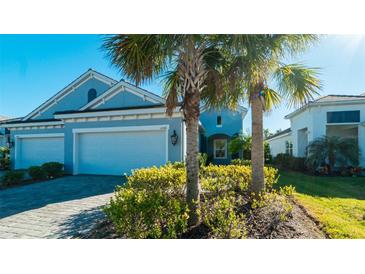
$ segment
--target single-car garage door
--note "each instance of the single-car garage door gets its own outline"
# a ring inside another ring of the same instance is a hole
[[[46,134],[42,135],[38,134],[31,134],[27,135],[16,135],[15,154],[15,169],[23,169],[27,168],[31,166],[41,165],[47,162],[57,162],[64,163],[64,139],[63,134]]]
[[[91,132],[96,129],[85,129],[75,133],[75,153],[74,174],[93,174],[116,175],[120,175],[124,173],[130,173],[131,170],[138,168],[164,165],[167,161],[167,128],[159,126],[157,127],[145,127],[133,127],[98,129],[97,132]]]

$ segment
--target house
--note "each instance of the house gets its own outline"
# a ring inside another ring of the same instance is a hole
[[[40,165],[45,162],[55,161],[64,163],[65,171],[71,174],[98,174],[119,175],[136,168],[162,165],[169,161],[173,162],[184,160],[186,152],[186,139],[184,120],[179,106],[174,110],[172,117],[167,117],[165,113],[165,99],[155,94],[131,84],[123,80],[118,81],[90,69],[76,79],[26,116],[13,121],[2,123],[2,127],[10,131],[11,160],[13,169],[23,169],[35,165]],[[210,153],[213,162],[228,163],[231,157],[227,148],[227,143],[232,136],[242,131],[242,123],[247,111],[244,107],[240,107],[235,111],[224,110],[213,111],[202,108],[200,127],[200,146],[202,151]]]
[[[5,146],[6,146],[6,145],[7,139],[6,141],[8,130],[7,132],[6,128],[0,128],[0,147]],[[5,121],[9,119],[8,117],[1,115],[0,116],[0,123]]]
[[[311,102],[284,117],[290,120],[290,128],[280,132],[267,139],[273,156],[275,156],[279,153],[287,153],[297,157],[306,157],[306,146],[316,138],[324,136],[336,136],[350,138],[354,138],[357,142],[362,153],[359,160],[361,166],[365,166],[365,94],[359,95],[329,95],[321,97]]]

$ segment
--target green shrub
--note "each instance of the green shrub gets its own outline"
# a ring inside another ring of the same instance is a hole
[[[22,182],[24,178],[25,172],[23,171],[8,171],[4,174],[6,175],[3,175],[2,180],[3,185],[8,186],[14,185]]]
[[[47,162],[49,163],[44,163],[41,167],[45,172],[48,178],[54,178],[62,176],[64,174],[63,167],[64,166],[62,163],[56,162]]]
[[[184,166],[178,167],[170,163],[165,166],[135,170],[127,179],[126,186],[118,187],[113,198],[105,209],[106,214],[113,224],[119,234],[127,238],[178,238],[188,230],[188,209],[185,199],[186,172]],[[242,197],[247,197],[249,185],[251,181],[251,168],[247,166],[228,165],[224,166],[209,165],[200,169],[200,177],[202,190],[201,217],[205,225],[209,228],[211,237],[218,238],[242,238],[245,234],[244,214],[239,213],[238,207],[242,206]],[[267,189],[271,189],[277,179],[277,170],[272,168],[265,168],[265,181]]]
[[[199,163],[200,167],[203,167],[207,165],[208,157],[209,156],[205,153],[199,153],[198,156]]]
[[[237,213],[237,204],[239,204],[236,199],[232,194],[221,197],[219,196],[212,200],[208,199],[205,199],[201,206],[201,213],[203,222],[209,227],[210,231],[210,238],[221,238],[226,239],[235,238],[235,239],[244,237],[246,232],[245,221],[245,216],[241,213]]]
[[[251,160],[241,159],[233,159],[232,161],[231,159],[231,164],[234,165],[242,165],[251,166]]]
[[[10,157],[9,159],[10,149],[7,147],[0,147],[0,169],[5,170],[9,170],[10,168]]]
[[[28,168],[28,173],[33,180],[42,180],[47,178],[47,174],[45,170],[42,167],[38,166],[32,166]]]
[[[281,169],[297,171],[303,172],[307,170],[306,161],[306,159],[302,157],[298,157],[290,156],[289,154],[279,153],[273,160],[273,164],[277,167]]]
[[[176,168],[170,164],[160,168],[152,167],[154,168],[135,170],[128,178],[126,186],[118,188],[110,203],[105,209],[106,214],[113,223],[118,233],[128,238],[176,238],[187,230],[188,210],[185,200],[184,192],[185,178],[185,169],[181,168]]]

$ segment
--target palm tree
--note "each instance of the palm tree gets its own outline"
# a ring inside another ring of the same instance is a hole
[[[320,87],[320,82],[317,76],[317,68],[308,68],[301,64],[284,64],[283,60],[288,57],[299,53],[306,49],[310,44],[317,40],[318,36],[309,35],[233,35],[226,38],[226,46],[230,51],[230,64],[229,74],[233,79],[238,78],[242,79],[244,86],[242,94],[250,104],[252,112],[252,149],[251,153],[252,167],[252,178],[251,191],[257,194],[264,189],[264,162],[263,113],[270,110],[281,103],[282,99],[286,100],[290,106],[298,106],[304,104],[313,99],[313,96],[318,94]]]
[[[166,109],[167,115],[172,115],[173,111],[179,104],[181,98],[181,106],[186,126],[187,150],[186,162],[187,178],[187,201],[189,208],[189,222],[191,226],[199,223],[198,210],[200,203],[199,168],[198,155],[198,132],[201,102],[210,107],[214,105],[221,105],[225,102],[237,102],[239,93],[231,91],[228,99],[223,99],[223,93],[227,84],[224,76],[224,59],[218,42],[220,37],[215,35],[125,35],[121,34],[106,37],[103,46],[111,57],[112,63],[118,67],[120,71],[138,85],[143,82],[148,81],[163,74],[165,82]],[[233,86],[240,86],[233,81]]]
[[[335,136],[324,136],[316,139],[309,144],[307,148],[307,163],[313,167],[317,168],[323,164],[328,164],[330,167],[330,172],[332,172],[336,164],[341,164],[339,165],[344,166],[350,163],[354,165],[358,165],[359,161],[360,152],[358,144],[354,138],[343,138]]]

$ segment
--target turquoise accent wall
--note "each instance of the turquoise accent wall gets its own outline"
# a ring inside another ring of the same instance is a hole
[[[54,105],[43,113],[35,118],[33,120],[46,119],[50,119],[54,118],[53,114],[58,111],[77,110],[88,103],[88,91],[92,88],[96,90],[98,96],[102,94],[111,87],[110,86],[96,79],[90,79],[76,89],[76,90],[69,94],[56,104]]]

